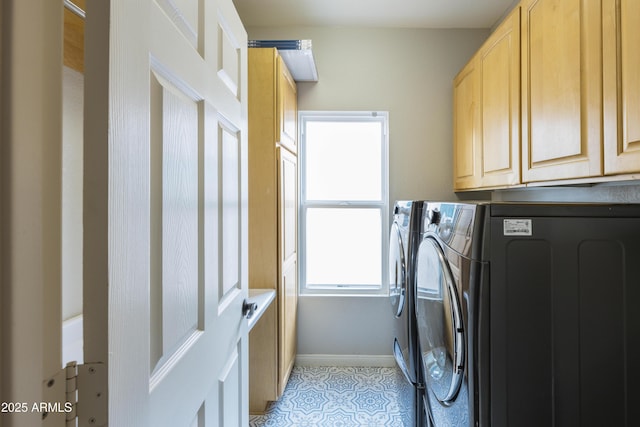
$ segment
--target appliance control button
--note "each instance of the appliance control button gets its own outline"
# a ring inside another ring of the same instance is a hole
[[[431,210],[429,214],[429,219],[431,224],[437,225],[439,224],[441,219],[441,215],[439,211],[437,210]]]

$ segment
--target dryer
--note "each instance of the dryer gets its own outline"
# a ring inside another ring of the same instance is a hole
[[[640,391],[636,386],[640,381],[640,263],[640,204],[626,204],[427,203],[423,208],[416,259],[416,312],[421,365],[425,379],[424,401],[435,426],[537,427],[542,425],[583,426],[632,426],[640,417]]]
[[[470,281],[471,275],[480,269],[480,262],[472,260],[470,243],[475,216],[475,206],[429,203],[424,206],[419,230],[415,264],[416,311],[420,353],[420,366],[424,375],[425,391],[423,395],[424,405],[434,426],[439,427],[451,426],[460,427],[473,426],[474,400],[472,391],[474,387],[471,371],[469,351],[473,346],[472,324],[469,320],[474,318]]]
[[[401,372],[399,379],[401,397],[400,401],[404,425],[408,427],[424,427],[425,417],[422,395],[423,386],[419,368],[419,352],[417,348],[417,338],[415,308],[415,294],[413,282],[414,248],[418,232],[422,209],[422,202],[402,201],[396,201],[393,212],[393,222],[391,226],[389,241],[389,297],[391,304],[391,314],[394,320],[394,327],[393,352],[398,366]]]

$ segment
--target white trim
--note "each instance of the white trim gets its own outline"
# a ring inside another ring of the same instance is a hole
[[[380,210],[381,218],[381,264],[382,268],[380,285],[368,286],[337,286],[331,285],[307,287],[306,282],[306,258],[304,253],[299,253],[298,263],[299,269],[298,273],[299,293],[303,295],[321,295],[384,296],[388,295],[388,268],[389,202],[389,113],[385,111],[304,111],[300,110],[298,114],[299,143],[298,154],[299,162],[298,245],[299,251],[303,252],[306,245],[306,213],[308,208],[318,207],[331,208],[367,208]],[[381,200],[375,200],[353,201],[349,200],[335,201],[308,201],[305,192],[305,132],[307,121],[350,121],[356,120],[380,122],[382,126],[382,185]]]
[[[0,100],[0,168],[2,175],[0,194],[2,214],[0,225],[1,264],[0,281],[0,328],[2,332],[0,375],[1,402],[45,402],[51,388],[42,387],[61,371],[61,198],[62,92],[63,2],[44,0],[31,1],[3,0],[0,22],[2,44],[1,61],[3,65],[1,80],[2,92]],[[35,411],[24,413],[2,413],[0,417],[2,425],[42,425],[42,415]],[[50,412],[49,425],[64,425],[65,414]]]
[[[65,365],[69,362],[74,361],[80,364],[84,364],[83,343],[83,317],[82,314],[63,321],[62,328],[62,356],[63,365]]]
[[[329,366],[352,367],[392,367],[396,366],[395,360],[392,355],[352,355],[330,354],[297,354],[295,364],[298,366]]]

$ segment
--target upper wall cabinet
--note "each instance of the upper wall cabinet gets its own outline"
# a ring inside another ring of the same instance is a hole
[[[516,8],[487,40],[479,51],[458,75],[454,81],[454,189],[458,190],[504,186],[508,186],[520,183],[520,8]]]
[[[637,179],[640,168],[640,58],[640,0],[522,0],[519,6],[498,28],[454,80],[454,187],[455,191],[509,187],[519,184],[523,186],[596,182]]]
[[[477,63],[474,57],[460,72],[454,80],[454,142],[453,146],[454,172],[454,190],[472,189],[480,186],[479,173],[479,157],[477,153],[477,141],[480,132],[478,108],[479,90]]]
[[[518,6],[490,37],[480,50],[479,61],[481,97],[480,110],[482,132],[481,133],[481,186],[486,187],[520,184],[520,10]]]
[[[636,0],[603,0],[603,80],[604,106],[604,174],[612,174],[636,172],[640,169],[640,51],[638,47],[640,43],[640,2]]]
[[[589,0],[522,0],[522,177],[524,182],[580,178],[602,175],[601,136],[602,129],[601,122],[602,103],[601,2]]]

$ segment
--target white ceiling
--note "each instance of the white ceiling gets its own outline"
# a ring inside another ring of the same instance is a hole
[[[341,26],[415,28],[490,28],[519,0],[233,0],[245,27],[262,26]]]

